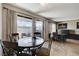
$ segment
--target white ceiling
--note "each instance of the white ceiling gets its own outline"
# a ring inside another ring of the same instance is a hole
[[[25,9],[36,13],[49,18],[56,21],[61,21],[72,20],[79,19],[79,3],[50,3],[43,5],[42,5],[39,3],[15,3],[11,4]]]

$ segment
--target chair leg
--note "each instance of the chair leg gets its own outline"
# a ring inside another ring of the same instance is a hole
[[[30,48],[27,48],[27,52],[26,53],[31,55],[31,51]]]
[[[36,50],[37,49],[33,49],[32,52],[32,56],[35,56]]]

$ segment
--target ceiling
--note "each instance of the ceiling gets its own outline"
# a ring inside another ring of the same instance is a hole
[[[36,3],[13,3],[11,4],[22,8],[36,13],[43,16],[47,17],[55,21],[61,21],[72,20],[79,19],[79,3],[48,3],[44,4]]]

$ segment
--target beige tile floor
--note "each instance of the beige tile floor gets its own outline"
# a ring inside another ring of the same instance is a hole
[[[53,40],[52,45],[50,53],[50,56],[79,56],[79,44],[67,42],[63,43],[64,42],[58,42],[54,41]],[[77,42],[79,42],[78,40]]]

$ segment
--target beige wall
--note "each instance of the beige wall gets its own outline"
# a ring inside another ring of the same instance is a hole
[[[79,19],[75,20],[73,20],[61,22],[62,23],[67,23],[68,24],[67,29],[71,29],[75,30],[75,33],[78,34],[79,34],[79,29],[76,28],[76,22],[79,22]]]

